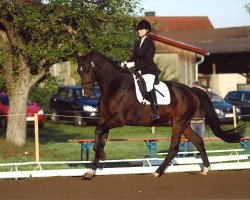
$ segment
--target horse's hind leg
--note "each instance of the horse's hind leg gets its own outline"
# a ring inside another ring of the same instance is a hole
[[[201,137],[189,126],[183,133],[185,137],[193,143],[200,153],[200,155],[202,159],[204,166],[204,170],[200,173],[206,176],[210,169],[210,164],[207,155],[204,145],[204,143]]]
[[[184,130],[182,128],[186,126],[182,123],[175,122],[178,120],[174,120],[172,126],[172,133],[170,145],[167,156],[166,157],[163,162],[159,167],[153,174],[156,177],[160,177],[164,172],[167,166],[177,153],[178,153],[180,140],[182,134]]]
[[[165,169],[170,162],[178,152],[180,140],[180,136],[178,137],[172,136],[171,139],[171,141],[167,156],[166,157],[163,162],[157,170],[152,174],[156,177],[160,177],[164,173]]]
[[[191,118],[189,122],[189,120],[182,120],[181,114],[179,117],[177,117],[173,118],[172,123],[172,132],[171,141],[167,156],[166,157],[162,163],[158,168],[153,174],[156,177],[161,177],[164,172],[166,168],[174,157],[178,153],[181,136],[186,129],[189,125],[191,120]],[[184,117],[184,114],[183,115]]]

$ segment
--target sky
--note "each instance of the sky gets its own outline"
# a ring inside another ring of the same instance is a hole
[[[140,0],[141,7],[145,10],[139,15],[144,15],[144,12],[149,11],[155,11],[156,16],[208,16],[215,29],[216,28],[232,27],[241,26],[250,26],[250,15],[244,7],[248,4],[250,4],[250,0]]]

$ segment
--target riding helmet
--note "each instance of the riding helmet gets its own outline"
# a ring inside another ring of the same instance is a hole
[[[146,29],[150,30],[148,31],[151,32],[151,24],[146,20],[144,19],[140,21],[137,25],[136,30],[138,31],[139,30]]]

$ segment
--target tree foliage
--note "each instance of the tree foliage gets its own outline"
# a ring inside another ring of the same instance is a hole
[[[31,68],[32,73],[38,73],[40,67],[48,68],[53,64],[61,61],[65,61],[78,54],[83,54],[92,49],[98,50],[110,55],[115,55],[119,58],[127,54],[126,48],[130,44],[133,33],[132,27],[135,22],[130,16],[135,10],[137,5],[136,1],[126,0],[121,1],[115,0],[50,0],[46,5],[37,0],[24,1],[4,0],[0,4],[0,13],[1,21],[7,30],[11,27],[15,29],[13,34],[17,34],[20,36],[19,40],[12,50],[12,54],[16,55],[21,51],[27,60],[28,64]]]
[[[14,115],[17,111],[21,113],[25,113],[25,108],[30,88],[45,76],[51,66],[56,63],[73,59],[92,50],[97,50],[114,59],[123,59],[128,57],[128,48],[134,40],[134,27],[136,19],[130,16],[136,13],[138,5],[138,0],[47,0],[45,4],[43,0],[0,0],[0,70],[3,77],[10,100],[10,107],[14,107],[9,112]],[[20,131],[25,126],[19,127],[10,120],[9,124],[14,127],[7,129],[7,139],[8,133],[12,134],[11,143],[22,134],[21,140],[26,137],[24,131]],[[18,102],[20,104],[18,108],[13,106]],[[21,124],[25,122],[24,116],[22,120]],[[17,143],[22,145],[23,141]],[[13,129],[19,129],[18,131]]]

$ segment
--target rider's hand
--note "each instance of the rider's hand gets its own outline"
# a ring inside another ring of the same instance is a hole
[[[126,67],[127,63],[127,61],[123,61],[122,63],[121,61],[121,67],[124,68]]]
[[[127,68],[130,73],[134,73],[135,71],[135,62],[128,62],[126,65]]]
[[[130,62],[126,63],[127,68],[131,68],[135,66],[135,62]]]

